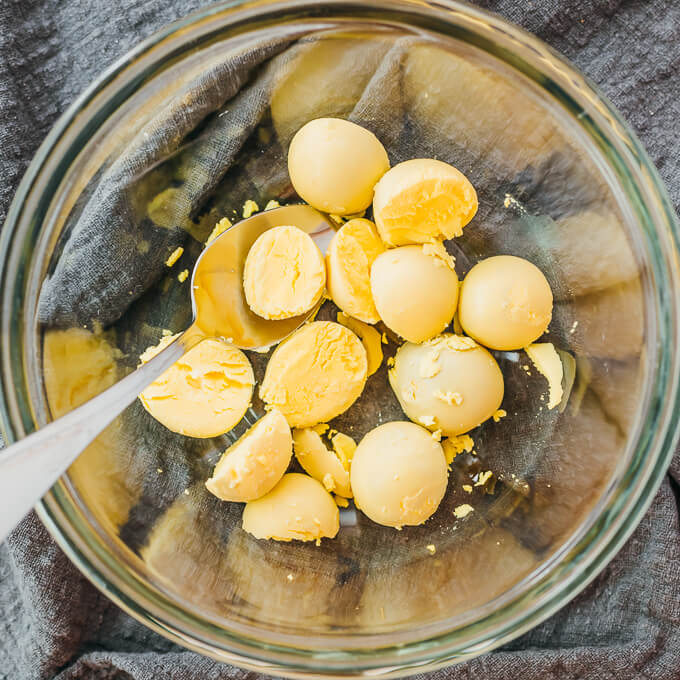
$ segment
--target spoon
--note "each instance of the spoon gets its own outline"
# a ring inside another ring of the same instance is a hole
[[[205,338],[218,337],[241,349],[263,351],[290,335],[317,311],[319,304],[307,313],[290,319],[269,321],[255,315],[247,305],[243,289],[243,269],[248,251],[258,237],[272,227],[294,225],[309,234],[324,254],[336,228],[327,216],[307,205],[293,205],[262,212],[241,221],[229,228],[208,245],[197,260],[191,278],[191,296],[193,319],[191,326],[154,357],[111,387],[84,404],[0,452],[0,497],[3,501],[0,516],[0,541],[4,540],[8,534],[58,479],[83,450],[150,384],[158,378],[186,352]]]

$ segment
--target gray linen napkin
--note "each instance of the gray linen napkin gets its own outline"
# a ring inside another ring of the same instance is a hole
[[[621,553],[586,591],[554,617],[501,650],[458,667],[432,674],[432,678],[603,678],[680,678],[680,583],[675,566],[680,555],[677,496],[680,461],[678,455],[648,515]],[[0,678],[232,678],[257,676],[208,660],[171,644],[130,619],[95,590],[63,556],[33,515],[0,548]],[[127,0],[124,6],[68,0],[56,6],[46,0],[29,5],[13,0],[0,7],[0,138],[3,152],[0,156],[0,217],[4,217],[12,193],[34,150],[56,117],[101,68],[154,29],[201,4]],[[599,83],[636,128],[669,185],[676,208],[680,202],[680,181],[677,106],[680,84],[673,77],[679,62],[680,12],[671,2],[527,2],[479,2],[528,28],[566,54]],[[219,110],[228,100],[232,115],[202,131],[216,149],[206,183],[187,188],[188,201],[178,203],[171,224],[180,224],[199,213],[212,179],[219,180],[262,115],[271,77],[286,70],[286,42],[282,41],[248,54],[214,75],[220,86],[191,109],[192,116],[177,122],[169,111],[163,123],[180,131],[176,138],[163,140],[165,154],[177,152],[173,169],[181,174],[180,139],[210,112]],[[98,283],[98,271],[77,266],[56,271],[40,302],[43,320],[85,324],[94,315],[80,292]],[[163,260],[161,254],[182,242],[183,233],[145,219],[141,225],[151,244],[148,267],[131,269],[134,277],[105,292],[109,308],[96,311],[104,323],[115,321],[125,310],[130,289],[135,297],[149,286]],[[99,187],[100,197],[85,216],[94,226],[109,218],[118,219],[124,236],[126,223],[141,221],[131,201],[110,188],[153,164],[158,149],[138,145],[134,169],[111,166]],[[381,115],[377,91],[393,103],[396,94],[385,88],[404,46],[399,44],[379,55],[364,97],[347,114],[368,127],[378,128],[387,146],[401,149],[398,129],[392,129]],[[97,256],[96,245],[75,231],[73,244],[83,263]],[[50,295],[50,286],[63,292],[63,281],[74,281],[73,297]],[[268,188],[285,186],[286,179],[273,174],[262,181]],[[473,158],[462,162],[463,170],[474,172]],[[257,70],[257,78],[244,87],[246,77]],[[472,178],[480,187],[494,178]],[[236,174],[236,181],[247,182],[247,173]],[[106,244],[107,248],[120,253],[120,244]],[[597,196],[583,196],[584,203],[597,201]],[[255,68],[270,57],[261,71]],[[262,177],[261,166],[252,173]]]

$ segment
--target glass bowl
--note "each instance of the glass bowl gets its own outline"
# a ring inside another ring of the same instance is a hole
[[[74,103],[45,140],[18,190],[1,236],[2,326],[0,345],[3,433],[11,442],[93,395],[136,366],[141,350],[189,324],[189,294],[178,273],[191,267],[218,219],[240,213],[245,200],[296,202],[286,174],[285,153],[290,137],[305,121],[323,115],[350,117],[378,133],[394,162],[412,157],[438,157],[465,171],[480,194],[480,213],[451,246],[461,276],[480,257],[501,253],[521,254],[543,267],[555,293],[555,311],[548,338],[561,352],[568,398],[559,408],[547,409],[545,381],[522,352],[496,353],[506,379],[505,417],[474,430],[475,454],[462,452],[453,462],[449,490],[439,510],[426,524],[397,531],[372,524],[350,507],[343,511],[339,537],[322,545],[257,541],[240,529],[241,505],[218,502],[202,486],[221,451],[263,412],[258,399],[235,431],[212,440],[187,439],[166,430],[135,404],[110,426],[38,505],[39,514],[61,546],[87,577],[134,617],[182,645],[227,662],[279,675],[302,677],[395,676],[466,660],[516,637],[563,605],[598,573],[631,533],[656,492],[677,440],[678,376],[678,227],[660,180],[636,138],[592,85],[541,42],[496,17],[451,1],[301,2],[223,3],[192,15],[157,33],[117,63]],[[330,425],[358,439],[377,423],[401,417],[386,385],[384,364],[355,406]],[[185,252],[173,268],[164,262],[180,244]],[[259,379],[267,357],[250,355]],[[461,519],[452,511],[467,502],[475,510]]]

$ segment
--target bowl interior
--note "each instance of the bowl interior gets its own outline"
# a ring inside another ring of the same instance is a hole
[[[339,536],[320,545],[258,541],[240,529],[241,505],[219,502],[203,486],[222,451],[265,411],[256,393],[246,419],[232,433],[213,439],[188,439],[164,429],[137,402],[127,409],[70,468],[61,491],[87,524],[102,550],[135,581],[214,631],[239,629],[266,641],[282,635],[298,648],[360,647],[423,639],[432,624],[450,629],[488,614],[560,553],[604,501],[629,461],[647,405],[651,366],[646,348],[656,343],[657,325],[648,277],[649,249],[629,202],[592,137],[561,101],[464,34],[450,35],[357,15],[354,19],[255,22],[248,29],[215,31],[207,41],[187,44],[149,77],[120,93],[107,116],[96,122],[54,199],[53,219],[43,230],[33,269],[39,283],[27,305],[37,311],[26,341],[33,406],[38,422],[59,416],[105,388],[136,366],[140,353],[165,333],[183,330],[190,321],[189,285],[178,280],[179,271],[192,266],[214,226],[223,216],[238,220],[246,200],[296,202],[286,169],[287,145],[299,126],[318,116],[348,117],[372,130],[386,144],[392,164],[413,157],[434,157],[454,164],[468,176],[479,193],[479,213],[450,247],[461,278],[478,259],[495,254],[516,254],[530,259],[545,272],[555,294],[555,309],[548,336],[564,359],[566,407],[547,409],[547,383],[523,352],[496,352],[506,380],[505,417],[470,432],[476,448],[453,461],[448,492],[437,513],[426,524],[397,531],[373,524],[351,507],[343,511]],[[375,425],[404,417],[387,384],[385,362],[356,404],[329,425],[358,440]],[[250,353],[258,382],[268,357]],[[180,245],[185,253],[171,269],[164,261]],[[458,520],[453,509],[468,502],[475,510]],[[490,484],[474,486],[485,471],[494,473]],[[337,310],[328,302],[320,314],[333,319]],[[390,336],[386,357],[397,351],[396,338]]]

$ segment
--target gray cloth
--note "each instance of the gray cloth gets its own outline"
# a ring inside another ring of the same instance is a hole
[[[680,457],[676,456],[671,471],[644,520],[622,552],[583,594],[542,625],[498,651],[458,667],[432,674],[436,678],[595,678],[680,678],[680,581],[676,567],[680,554],[677,495]],[[35,517],[29,517],[0,549],[0,678],[224,678],[257,677],[184,651],[129,619],[89,584],[59,551]],[[57,116],[101,69],[153,30],[201,4],[128,0],[123,4],[66,0],[61,3],[9,1],[0,8],[0,179],[0,217],[4,217],[11,195],[34,151]],[[680,11],[672,2],[552,1],[526,3],[509,0],[479,3],[527,27],[570,57],[608,93],[636,129],[668,184],[676,209],[680,203],[680,148],[676,110],[680,84],[675,76],[679,61]],[[240,93],[250,68],[271,55],[278,69],[285,69],[284,42],[239,61],[239,68],[217,74],[220,87],[209,101],[200,101],[183,131],[191,130],[207,111],[217,111],[227,101],[241,112],[204,131],[217,146],[210,181],[219,179],[263,113],[262,98],[248,96],[247,87],[266,93],[269,74],[267,67]],[[86,217],[96,224],[103,219],[104,210],[124,225],[130,221],[129,203],[106,189],[119,181],[115,163],[100,186],[101,197]],[[87,300],[74,298],[56,308],[47,288],[40,310],[45,320],[89,321]],[[135,296],[152,282],[146,277],[153,267],[107,292],[112,305],[104,320],[113,322],[124,310],[120,302],[131,288]],[[181,233],[145,224],[153,249],[159,253],[180,243]],[[193,218],[201,209],[200,200],[214,187],[209,183],[191,189],[192,201],[180,205],[180,220]],[[380,103],[366,97],[350,113],[369,128]],[[84,287],[96,285],[98,272],[77,268],[55,273],[54,282],[80,275]],[[399,51],[385,55],[373,78],[384,78]],[[73,237],[85,261],[92,256],[92,243]],[[154,161],[148,153],[137,156],[144,169]],[[237,120],[238,132],[220,128]],[[398,142],[381,131],[388,148]],[[279,186],[282,178],[270,176],[268,186]],[[165,152],[175,152],[177,142],[169,141]]]

